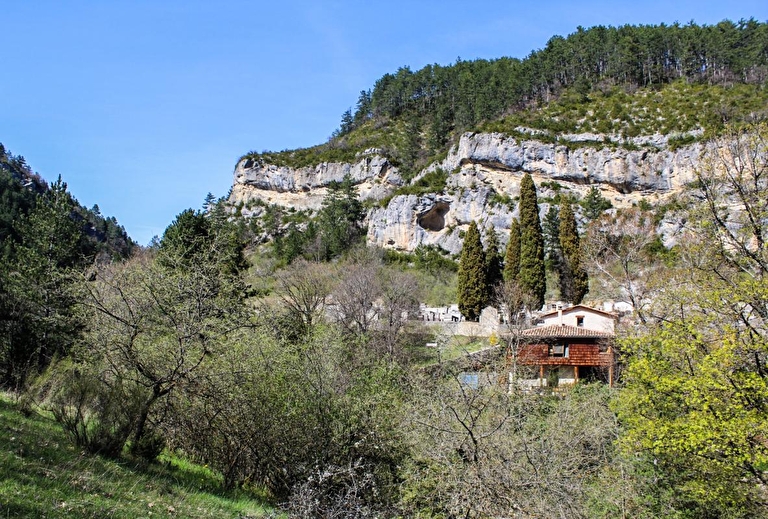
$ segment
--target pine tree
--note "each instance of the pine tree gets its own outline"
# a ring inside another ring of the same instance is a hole
[[[17,247],[14,264],[5,266],[8,275],[6,279],[0,279],[7,294],[0,294],[9,306],[10,313],[4,315],[4,327],[12,333],[10,341],[0,340],[0,384],[11,383],[19,387],[27,375],[44,368],[58,355],[66,355],[76,339],[82,327],[81,315],[78,311],[72,273],[83,266],[85,260],[81,255],[83,236],[73,216],[75,205],[67,190],[67,185],[59,178],[37,201],[35,207],[18,223],[21,242]]]
[[[318,215],[319,232],[322,240],[324,259],[331,259],[342,254],[354,245],[364,233],[363,222],[365,215],[365,211],[362,204],[358,198],[356,188],[350,176],[346,175],[341,182],[331,182],[328,187],[328,191]]]
[[[593,186],[581,202],[581,204],[584,210],[584,216],[590,221],[597,219],[606,210],[611,208],[612,206],[611,202],[605,198],[597,187]]]
[[[539,210],[535,185],[530,175],[526,173],[521,180],[519,214],[520,212],[521,246],[519,280],[523,289],[531,293],[534,308],[541,308],[544,304],[546,288],[546,276],[544,258],[544,243],[539,216]]]
[[[499,246],[497,234],[491,226],[486,231],[486,245],[485,254],[486,264],[485,266],[489,296],[495,288],[503,279],[503,262],[502,257],[499,251]]]
[[[561,206],[560,213],[559,240],[560,248],[563,256],[560,268],[560,284],[561,298],[578,305],[588,291],[588,275],[581,262],[580,240],[574,213],[569,202],[563,199]]]
[[[487,278],[485,268],[486,263],[480,235],[476,222],[472,221],[465,235],[464,242],[461,253],[458,272],[457,293],[459,310],[467,320],[476,321],[487,301]]]
[[[503,273],[504,280],[508,282],[516,281],[519,279],[520,257],[520,227],[518,219],[513,219],[510,228],[509,238],[506,249]]]
[[[559,210],[557,206],[552,204],[545,215],[542,226],[544,241],[546,266],[547,270],[559,272],[560,264],[562,260],[562,253],[559,236],[560,230],[560,221]]]

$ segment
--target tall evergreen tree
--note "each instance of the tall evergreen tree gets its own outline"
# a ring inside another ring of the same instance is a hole
[[[503,260],[499,250],[499,246],[497,234],[491,226],[486,231],[486,242],[485,257],[486,263],[485,267],[489,294],[503,280]]]
[[[38,200],[34,208],[19,223],[20,242],[17,248],[14,263],[6,266],[0,280],[3,285],[0,295],[4,302],[0,318],[2,334],[0,338],[0,385],[22,386],[27,376],[47,366],[56,355],[66,355],[75,342],[82,325],[73,288],[73,270],[83,265],[85,261],[81,253],[81,231],[73,216],[75,205],[60,177]]]
[[[457,290],[457,294],[459,310],[467,320],[476,321],[488,299],[487,280],[485,267],[486,263],[480,235],[476,222],[472,221],[465,235],[459,263]]]
[[[577,304],[581,302],[588,291],[588,275],[582,264],[580,240],[574,213],[570,203],[564,199],[561,204],[560,212],[559,241],[563,257],[560,267],[560,285],[561,297],[567,301]]]
[[[559,236],[560,230],[560,219],[558,207],[552,203],[545,215],[542,226],[544,241],[546,266],[548,270],[559,272],[562,259],[562,253]]]
[[[537,309],[543,307],[546,289],[546,277],[544,257],[544,241],[539,216],[539,209],[535,185],[530,175],[526,173],[521,180],[519,214],[520,212],[521,246],[519,280],[522,287],[532,295],[532,301]]]
[[[516,281],[519,279],[520,261],[520,250],[521,246],[520,242],[521,241],[519,219],[513,219],[510,228],[509,240],[506,247],[503,274],[504,280],[508,282]]]

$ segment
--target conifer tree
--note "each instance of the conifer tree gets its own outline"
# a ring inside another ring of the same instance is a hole
[[[476,222],[472,221],[465,235],[464,242],[461,253],[459,265],[457,287],[457,295],[459,310],[467,320],[476,321],[487,301],[488,297],[485,255],[483,249],[479,231]]]
[[[584,212],[585,217],[590,221],[594,220],[601,216],[604,211],[611,208],[612,206],[611,202],[605,198],[597,187],[593,186],[581,202]]]
[[[572,208],[568,200],[563,200],[560,209],[559,241],[562,254],[562,261],[560,267],[560,284],[561,298],[578,305],[588,290],[588,275],[582,264],[580,242],[575,216]]]
[[[485,267],[489,294],[492,293],[493,289],[503,280],[503,261],[499,249],[498,237],[495,231],[492,227],[488,227],[486,234],[486,246],[485,255],[486,263]]]
[[[341,182],[331,182],[328,187],[328,192],[324,200],[317,219],[319,232],[323,247],[324,259],[329,260],[340,255],[346,251],[365,234],[362,223],[365,216],[365,211],[362,204],[358,198],[356,188],[350,176],[346,175]]]
[[[519,280],[522,287],[532,295],[532,302],[536,308],[541,308],[544,304],[546,288],[546,277],[544,257],[544,243],[539,216],[539,209],[535,185],[530,175],[526,173],[521,180],[519,213],[520,213],[521,246]]]
[[[520,227],[518,219],[513,219],[510,228],[510,232],[505,254],[503,274],[504,280],[507,282],[517,281],[519,277],[520,259]]]
[[[547,270],[559,272],[562,260],[562,253],[559,236],[560,228],[560,221],[559,210],[557,206],[552,203],[546,213],[542,224],[545,252],[545,262]]]

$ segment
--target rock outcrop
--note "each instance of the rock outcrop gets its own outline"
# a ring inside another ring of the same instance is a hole
[[[472,220],[478,221],[482,227],[492,226],[499,230],[508,230],[511,219],[516,215],[507,205],[490,203],[495,191],[486,186],[475,189],[460,190],[457,194],[430,194],[422,196],[408,195],[395,196],[386,207],[371,210],[368,217],[368,241],[374,244],[403,251],[412,251],[419,245],[437,245],[452,253],[459,253],[463,240],[462,233]]]
[[[443,161],[429,166],[419,176],[439,168],[450,172],[444,192],[421,196],[405,195],[393,196],[386,207],[370,209],[367,220],[369,243],[404,251],[413,251],[419,244],[438,245],[453,253],[460,251],[463,231],[473,219],[483,226],[498,229],[503,244],[512,218],[516,216],[516,199],[523,174],[531,174],[538,188],[542,218],[548,207],[548,202],[559,190],[583,197],[592,186],[597,186],[616,208],[628,206],[644,198],[654,202],[678,191],[695,177],[703,147],[698,143],[674,150],[670,149],[664,136],[640,137],[623,146],[602,142],[604,136],[594,135],[562,136],[557,144],[532,139],[518,139],[499,133],[465,133]],[[399,173],[379,150],[371,149],[359,155],[355,164],[327,163],[297,169],[257,163],[251,159],[244,159],[237,165],[230,203],[235,204],[256,200],[299,209],[318,209],[331,181],[341,181],[347,174],[355,181],[361,198],[380,200],[392,194],[403,182]],[[561,141],[568,136],[570,145]]]
[[[552,180],[583,184],[604,184],[621,193],[644,191],[664,192],[679,188],[691,181],[701,153],[701,144],[696,144],[673,151],[667,148],[658,149],[654,146],[633,150],[612,146],[584,146],[570,147],[564,144],[554,144],[533,140],[519,140],[500,133],[465,133],[458,144],[440,166],[452,172],[469,164],[479,164],[497,170],[537,174]],[[654,140],[660,144],[664,140]]]
[[[342,181],[348,174],[357,185],[361,199],[371,198],[380,199],[390,194],[404,183],[398,171],[377,149],[369,149],[359,155],[359,161],[353,164],[324,162],[314,166],[295,168],[260,163],[250,158],[241,159],[235,168],[233,188],[229,200],[231,204],[246,203],[252,200],[260,200],[267,203],[300,209],[318,209],[330,183]]]

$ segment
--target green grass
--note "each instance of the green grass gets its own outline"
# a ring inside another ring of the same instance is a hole
[[[0,395],[0,518],[135,518],[142,517],[165,518],[251,518],[268,516],[273,512],[252,494],[244,492],[226,493],[220,490],[220,478],[210,470],[167,454],[159,464],[145,465],[125,460],[117,461],[83,453],[73,446],[58,424],[50,418],[35,413],[25,417],[7,395]]]

